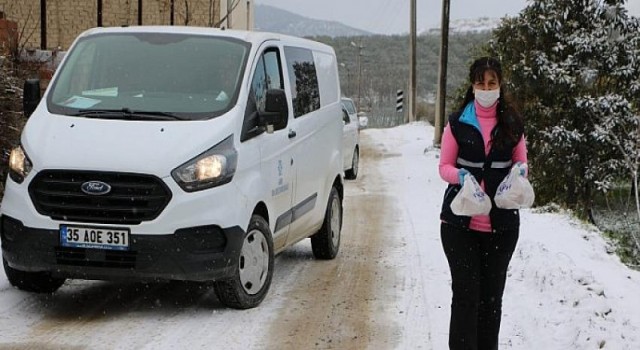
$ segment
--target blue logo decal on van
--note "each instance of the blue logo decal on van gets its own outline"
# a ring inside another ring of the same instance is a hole
[[[82,192],[83,192],[90,195],[103,195],[109,193],[111,190],[111,186],[108,184],[101,181],[89,181],[82,184],[81,187]]]

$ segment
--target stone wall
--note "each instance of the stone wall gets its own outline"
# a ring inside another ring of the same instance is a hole
[[[60,48],[65,51],[71,44],[78,34],[88,29],[96,26],[97,10],[97,1],[75,0],[47,0],[46,10],[47,24],[46,31],[47,45],[46,49],[51,49]],[[28,42],[35,47],[39,47],[40,29],[38,25],[37,36],[37,41]],[[41,23],[39,17],[37,23]],[[40,1],[38,0],[38,11]]]
[[[0,0],[0,11],[3,12],[6,19],[16,22],[18,25],[19,45],[20,45],[26,42],[30,46],[32,42],[37,44],[33,47],[39,47],[40,33],[40,9],[39,0],[23,0],[19,1],[13,0]]]
[[[69,48],[76,36],[85,30],[98,26],[98,0],[46,0],[46,49],[53,50],[58,49],[65,50]],[[26,48],[41,48],[41,28],[40,24],[41,14],[41,0],[0,0],[0,12],[4,12],[7,19],[17,22],[18,28],[20,45]],[[226,0],[173,0],[174,6],[174,25],[202,26],[209,27],[218,24],[227,26],[219,21],[226,15]],[[138,0],[102,0],[102,26],[138,25]],[[171,21],[171,0],[142,0],[142,25],[169,25]],[[239,0],[241,4],[234,9],[232,27],[239,29],[253,28],[253,1]],[[247,25],[247,16],[252,23]]]

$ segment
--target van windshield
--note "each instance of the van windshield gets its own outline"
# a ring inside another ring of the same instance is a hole
[[[250,46],[247,42],[235,39],[172,33],[119,33],[94,35],[81,39],[69,54],[48,95],[47,106],[52,113],[83,117],[135,119],[140,120],[195,120],[212,118],[223,114],[235,105]]]

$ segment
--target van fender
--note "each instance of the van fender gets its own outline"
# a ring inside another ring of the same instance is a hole
[[[236,189],[237,197],[236,201],[240,204],[239,209],[238,218],[238,222],[239,226],[246,230],[248,226],[252,213],[252,208],[249,207],[249,203],[251,203],[250,199],[244,189],[236,183],[234,183]]]
[[[238,192],[242,194],[245,199],[245,210],[243,210],[243,216],[247,216],[245,221],[248,226],[251,217],[254,213],[263,217],[268,223],[269,229],[272,235],[274,250],[277,253],[286,247],[287,239],[287,234],[288,230],[281,230],[281,233],[276,234],[275,229],[278,214],[269,206],[270,200],[269,193],[264,190],[269,188],[261,176],[256,175],[247,180],[243,185],[243,188],[238,188]]]
[[[268,217],[263,218],[268,221],[271,232],[273,232],[275,225],[275,218],[271,217],[274,215],[268,205],[269,201],[265,196],[265,189],[268,188],[262,177],[257,174],[245,178],[240,186],[236,183],[237,192],[243,199],[243,208],[242,219],[244,223],[241,227],[247,226],[258,204],[262,202],[267,207]]]
[[[320,203],[327,203],[329,197],[330,191],[336,181],[339,183],[341,188],[338,189],[341,195],[341,198],[344,198],[342,191],[342,188],[344,180],[343,157],[341,152],[338,150],[334,150],[331,155],[330,160],[330,174],[332,175],[326,177],[324,186],[323,201]]]

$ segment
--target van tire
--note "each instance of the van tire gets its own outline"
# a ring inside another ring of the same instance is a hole
[[[243,242],[234,274],[231,278],[214,282],[214,290],[221,303],[228,307],[239,309],[247,309],[256,307],[262,302],[269,290],[273,274],[274,262],[274,253],[272,237],[267,221],[259,215],[253,215]],[[257,283],[257,290],[253,290]],[[252,266],[246,263],[253,262]]]
[[[350,180],[354,180],[357,178],[359,166],[359,150],[357,146],[354,151],[353,157],[352,160],[352,167],[349,169],[345,171],[345,178]]]
[[[320,230],[311,237],[311,243],[314,256],[318,259],[328,260],[333,259],[337,256],[339,250],[341,238],[342,218],[342,201],[336,188],[332,187],[329,197],[323,224]]]
[[[53,278],[50,272],[31,272],[18,270],[9,266],[7,261],[3,257],[3,265],[5,273],[11,285],[23,291],[39,293],[52,293],[59,289],[64,284],[65,280],[64,278]]]

